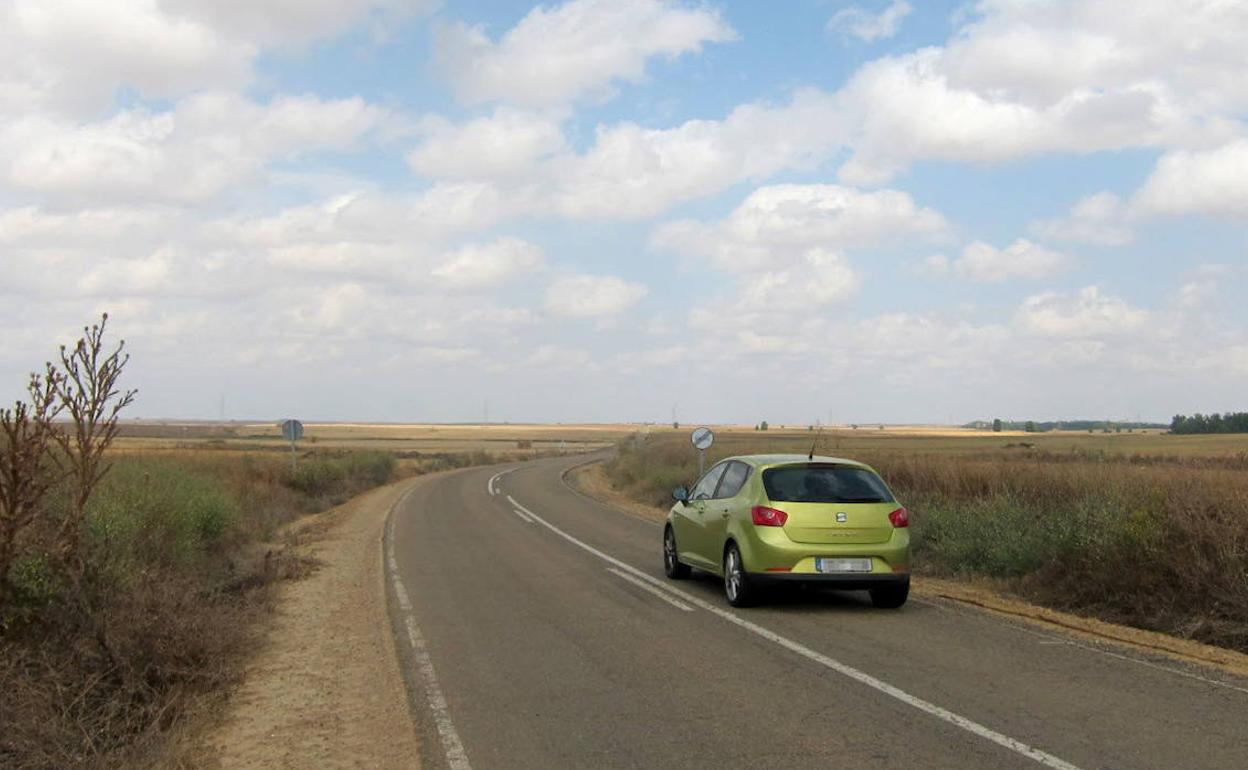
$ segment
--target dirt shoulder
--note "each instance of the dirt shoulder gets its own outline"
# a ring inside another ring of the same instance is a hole
[[[320,561],[320,567],[307,578],[282,584],[276,598],[276,615],[264,647],[246,669],[244,682],[229,700],[222,722],[205,736],[200,752],[202,766],[221,768],[419,768],[417,744],[387,612],[381,543],[388,513],[404,493],[422,479],[411,479],[372,491],[296,527],[299,554]]]
[[[1248,656],[1234,651],[1162,634],[1075,615],[1035,605],[996,590],[988,584],[917,576],[912,581],[912,594],[922,597],[944,599],[1020,619],[1032,625],[1061,630],[1090,641],[1109,642],[1151,653],[1157,653],[1182,661],[1210,665],[1240,676],[1248,676]],[[574,468],[566,477],[568,482],[583,494],[644,519],[661,523],[666,517],[667,510],[636,502],[614,488],[600,461]]]

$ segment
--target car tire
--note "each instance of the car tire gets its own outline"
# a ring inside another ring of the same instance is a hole
[[[896,609],[902,607],[907,601],[909,589],[909,579],[899,584],[885,587],[873,588],[869,591],[872,603],[876,608],[885,609]]]
[[[730,543],[725,551],[723,566],[725,593],[728,603],[734,607],[747,607],[752,606],[757,602],[758,594],[758,588],[754,585],[744,567],[740,552],[735,543]]]
[[[680,580],[688,578],[691,572],[691,568],[679,560],[679,556],[673,528],[669,525],[664,530],[664,570],[667,577],[674,580]]]

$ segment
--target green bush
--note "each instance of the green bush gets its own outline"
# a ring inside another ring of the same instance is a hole
[[[311,496],[325,496],[342,484],[347,477],[347,471],[343,463],[339,460],[323,458],[310,458],[300,461],[291,476],[290,485],[297,490]]]
[[[393,454],[386,452],[354,452],[345,458],[347,476],[369,486],[379,486],[389,482],[394,478],[397,468],[397,460]]]
[[[312,457],[301,459],[290,476],[289,485],[300,492],[315,498],[345,498],[363,489],[388,483],[394,477],[397,467],[397,461],[393,454],[385,452],[353,452],[337,456]]]
[[[211,476],[199,473],[183,464],[163,459],[124,458],[116,462],[91,501],[87,519],[88,552],[96,563],[114,578],[123,581],[132,573],[152,567],[193,568],[205,553],[218,546],[228,531],[239,519],[239,508],[221,482]]]
[[[36,552],[21,553],[14,561],[8,576],[13,592],[10,598],[11,606],[0,609],[8,612],[0,612],[0,633],[8,623],[31,614],[56,600],[64,586],[64,582],[46,553]]]

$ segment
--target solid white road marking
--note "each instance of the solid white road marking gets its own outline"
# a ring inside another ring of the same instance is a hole
[[[1170,674],[1226,689],[1248,694],[1248,689],[1228,682],[1215,679],[1128,655],[1115,652],[1082,642],[1032,630],[1015,624],[1015,628],[1023,633],[1039,638],[1038,644],[1046,646],[1068,646],[1127,662],[1147,667]],[[913,598],[909,601],[916,601],[941,610],[957,612],[963,614],[973,611],[958,605],[952,606]]]
[[[692,612],[693,608],[659,590],[651,585],[640,580],[627,573],[613,567],[607,567],[608,571],[646,591],[677,608],[684,611]]]
[[[1037,644],[1071,646],[1117,659],[1156,669],[1164,672],[1204,683],[1248,694],[1248,688],[1242,687],[1225,682],[1145,660],[1113,652],[1078,642],[1025,629],[1019,629],[1042,640]]]
[[[402,614],[409,644],[411,648],[448,764],[451,770],[472,770],[465,751],[450,715],[449,707],[439,684],[428,648],[412,611],[413,607],[408,593],[399,575],[398,565],[394,553],[394,512],[407,498],[410,491],[394,505],[386,527],[386,556],[388,569],[395,596]]]
[[[531,524],[533,523],[532,519],[525,514],[518,510],[513,510],[513,512],[520,518],[527,523]]]
[[[640,579],[680,597],[688,603],[706,610],[776,644],[913,707],[1055,770],[1081,770],[1077,766],[955,713],[917,697],[859,670],[825,655],[679,589],[674,588],[634,567],[599,550],[557,527],[523,506],[508,494],[507,500],[559,536]]]

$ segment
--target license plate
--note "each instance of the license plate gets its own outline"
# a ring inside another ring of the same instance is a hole
[[[816,570],[821,573],[857,573],[870,572],[872,567],[871,559],[867,558],[816,558],[815,562]]]

